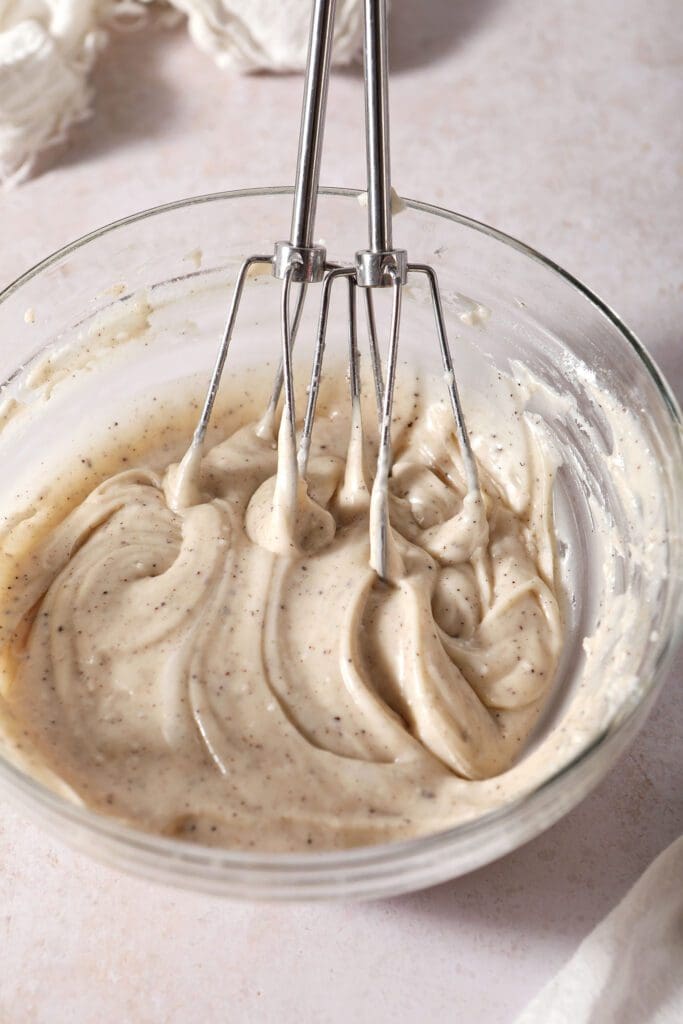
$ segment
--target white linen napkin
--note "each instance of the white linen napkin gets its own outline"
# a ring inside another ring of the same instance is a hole
[[[516,1020],[514,1024],[683,1024],[683,840],[682,836],[658,856],[624,898],[586,938],[569,961],[532,1001]]]
[[[90,115],[92,95],[88,77],[98,53],[107,42],[111,27],[137,28],[147,23],[151,0],[0,0],[0,183],[11,186],[29,175],[39,151],[64,139],[72,125]],[[212,56],[221,68],[242,71],[298,71],[305,67],[311,6],[301,0],[169,0],[163,5],[155,3],[153,9],[158,21],[165,11],[187,19],[189,33],[198,47]],[[335,64],[349,64],[360,51],[362,35],[362,10],[360,0],[338,0],[333,58]]]

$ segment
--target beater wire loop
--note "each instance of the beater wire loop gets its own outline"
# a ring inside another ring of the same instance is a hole
[[[308,398],[298,456],[299,471],[301,476],[305,476],[308,463],[313,423],[319,392],[326,339],[332,288],[335,281],[345,277],[351,280],[354,275],[354,270],[349,267],[333,267],[327,271],[323,280],[321,302],[311,376],[308,391]]]
[[[202,447],[219,387],[221,378],[237,317],[239,305],[247,276],[252,266],[260,264],[272,265],[272,256],[262,255],[255,255],[247,258],[242,264],[239,270],[229,311],[201,414],[193,435],[192,446],[197,449]]]
[[[427,279],[431,295],[436,327],[448,394],[464,466],[468,492],[478,492],[480,488],[477,468],[460,400],[447,333],[437,274],[429,264],[408,264],[408,273],[424,275]]]
[[[378,530],[371,530],[371,552],[370,563],[380,577],[386,580],[388,576],[388,551],[390,524],[389,507],[389,488],[388,483],[391,472],[392,455],[391,426],[398,353],[402,299],[402,283],[398,274],[394,274],[392,286],[392,307],[390,343],[387,361],[386,382],[383,392],[383,401],[379,437],[379,447],[376,472],[371,495],[371,521],[378,525]]]

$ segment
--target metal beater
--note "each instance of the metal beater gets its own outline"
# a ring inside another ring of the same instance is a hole
[[[470,495],[479,496],[478,473],[459,398],[436,273],[430,265],[409,262],[406,250],[393,248],[389,141],[387,0],[364,0],[364,59],[369,247],[356,253],[353,264],[342,266],[328,263],[325,247],[313,241],[336,0],[314,0],[301,122],[290,240],[275,243],[273,255],[250,255],[241,265],[213,373],[190,447],[180,467],[197,466],[234,329],[243,288],[250,269],[259,263],[271,266],[273,275],[282,281],[281,314],[282,356],[268,407],[259,428],[261,433],[272,432],[281,391],[284,383],[284,410],[280,426],[280,458],[289,459],[288,472],[305,480],[322,369],[332,286],[340,278],[348,281],[351,400],[356,413],[360,408],[360,380],[356,317],[356,290],[362,288],[366,305],[369,345],[379,417],[379,450],[370,503],[370,563],[380,578],[390,582],[395,575],[390,569],[389,481],[392,464],[391,418],[394,398],[403,287],[411,274],[425,276],[430,290],[446,384]],[[297,451],[292,351],[309,284],[322,283],[321,307],[306,411]],[[392,288],[392,313],[386,372],[382,372],[372,294],[374,288]],[[291,291],[293,283],[301,286],[292,315]]]

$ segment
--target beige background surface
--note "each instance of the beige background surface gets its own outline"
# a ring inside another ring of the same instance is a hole
[[[0,1019],[4,1023],[242,1021],[428,1021],[509,1022],[683,825],[683,702],[678,669],[631,751],[590,798],[546,834],[499,862],[468,877],[414,896],[363,905],[279,907],[241,906],[158,887],[103,869],[53,842],[21,815],[0,804]],[[683,215],[683,9],[679,0],[394,0],[392,63],[393,165],[397,190],[480,218],[536,246],[593,287],[639,333],[681,397],[683,390]],[[178,30],[116,37],[97,67],[95,117],[74,130],[70,143],[41,162],[39,175],[1,198],[0,284],[4,284],[47,253],[92,228],[136,210],[187,195],[244,186],[292,181],[301,84],[297,77],[232,77],[220,72]],[[361,87],[357,71],[334,75],[322,182],[355,187],[363,181]]]

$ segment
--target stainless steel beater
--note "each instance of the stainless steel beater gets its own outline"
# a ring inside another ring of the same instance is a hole
[[[468,494],[479,493],[478,473],[459,398],[436,273],[430,265],[409,262],[406,250],[393,248],[389,141],[387,0],[364,0],[364,59],[369,247],[356,253],[353,264],[341,266],[328,263],[324,246],[312,243],[314,227],[336,0],[314,0],[302,114],[290,241],[275,243],[274,254],[249,256],[241,266],[208,392],[186,460],[199,458],[235,324],[241,294],[250,268],[257,264],[271,265],[273,275],[282,280],[281,318],[282,360],[261,430],[271,430],[283,383],[285,398],[281,430],[287,431],[282,453],[293,462],[289,469],[305,480],[321,377],[332,286],[340,278],[348,282],[351,397],[355,412],[360,410],[360,380],[356,319],[356,290],[362,288],[366,305],[369,345],[379,417],[379,450],[371,497],[371,564],[381,579],[389,580],[389,481],[392,463],[391,419],[394,398],[403,287],[411,275],[425,276],[430,290],[446,385],[465,471]],[[308,285],[322,283],[321,304],[307,406],[297,452],[292,352]],[[372,296],[374,288],[392,288],[392,314],[386,372],[382,372]],[[290,309],[293,283],[301,285],[293,316]]]

